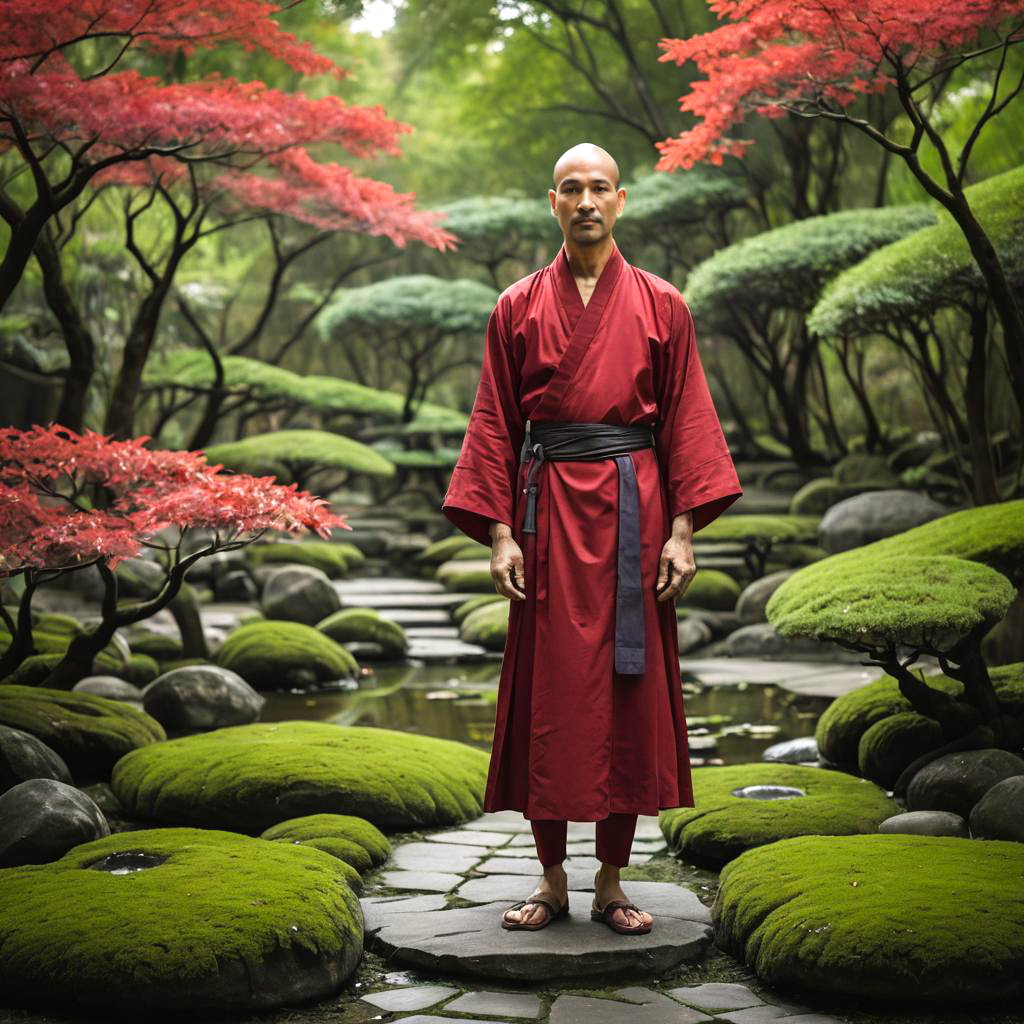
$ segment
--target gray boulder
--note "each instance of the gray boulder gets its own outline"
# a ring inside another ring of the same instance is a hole
[[[230,570],[215,577],[213,583],[213,591],[216,600],[222,602],[255,602],[259,600],[259,593],[258,588],[251,574],[247,569],[240,568]]]
[[[57,860],[74,847],[111,834],[108,823],[96,803],[81,791],[61,781],[50,779],[33,779],[18,784],[0,796],[0,868],[47,863]]]
[[[843,500],[830,507],[822,518],[818,529],[819,545],[830,553],[845,551],[901,532],[947,514],[950,510],[927,496],[914,491],[894,489],[863,493]]]
[[[25,781],[33,779],[51,779],[71,784],[73,780],[66,763],[59,755],[35,736],[18,729],[0,725],[0,794]]]
[[[686,653],[704,646],[713,640],[712,630],[706,622],[692,616],[687,616],[680,619],[678,623],[678,646],[680,653]]]
[[[790,764],[798,764],[818,761],[819,757],[817,742],[814,736],[810,735],[776,743],[765,749],[762,753],[762,760],[768,762]]]
[[[835,644],[805,639],[788,638],[781,636],[769,622],[745,625],[729,634],[726,639],[717,643],[709,655],[723,655],[727,657],[744,657],[793,660],[851,660],[851,654]]]
[[[910,811],[888,817],[877,826],[880,833],[969,838],[969,834],[966,821],[961,815],[947,811]]]
[[[214,665],[192,665],[175,669],[162,675],[147,686],[143,692],[144,710],[169,731],[180,732],[205,731],[257,721],[267,700],[234,671]]]
[[[74,685],[73,691],[87,693],[115,700],[123,701],[137,707],[142,708],[142,691],[134,685],[115,676],[97,675],[84,678]]]
[[[766,622],[765,609],[768,600],[775,591],[796,569],[791,568],[772,573],[753,581],[742,590],[736,606],[736,612],[744,624]]]
[[[1024,759],[1008,751],[996,748],[953,752],[940,756],[920,769],[911,780],[905,796],[909,810],[948,810],[968,819],[973,808],[995,784],[1011,777],[1024,775]]]
[[[267,579],[262,595],[261,605],[264,615],[269,619],[280,619],[294,621],[313,626],[342,607],[340,598],[323,570],[308,566],[288,566],[275,570]]]
[[[1017,775],[1005,779],[993,785],[973,807],[969,820],[970,831],[973,838],[1006,840],[1024,842],[1024,775]]]

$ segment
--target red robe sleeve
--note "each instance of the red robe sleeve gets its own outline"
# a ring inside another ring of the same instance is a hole
[[[659,420],[655,430],[656,447],[668,500],[670,519],[691,510],[694,533],[713,521],[742,495],[742,490],[707,383],[698,352],[692,315],[682,296],[677,293],[672,298],[670,339],[662,359],[658,387]]]
[[[511,354],[510,299],[502,295],[488,321],[481,375],[466,433],[441,509],[444,514],[460,531],[490,547],[489,525],[493,521],[514,525],[514,497],[520,453],[525,435],[525,421],[519,409],[519,373]]]

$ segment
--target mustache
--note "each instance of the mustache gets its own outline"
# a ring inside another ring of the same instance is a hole
[[[592,216],[586,216],[574,218],[573,223],[586,223],[590,222],[595,223],[600,223],[600,218]]]

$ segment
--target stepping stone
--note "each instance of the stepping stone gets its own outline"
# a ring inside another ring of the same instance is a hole
[[[365,910],[367,904],[373,904],[375,917],[383,920],[393,915],[410,914],[443,909],[447,906],[445,896],[438,894],[424,894],[419,896],[410,896],[388,895],[366,897],[361,901]]]
[[[425,837],[425,841],[444,843],[466,844],[484,847],[500,847],[509,842],[509,837],[507,833],[457,829],[459,830],[454,830],[436,833]],[[533,840],[531,835],[530,840],[532,846]]]
[[[490,658],[501,661],[501,653],[487,651],[484,647],[449,638],[419,638],[411,637],[406,653],[406,657],[431,661],[450,659],[486,659]]]
[[[413,987],[389,990],[363,995],[362,999],[383,1010],[393,1012],[416,1010],[432,1006],[444,999],[457,993],[459,989],[438,985],[421,985]]]
[[[408,640],[435,639],[456,639],[460,636],[458,627],[447,625],[406,626],[405,632]]]
[[[538,1018],[541,1013],[541,1001],[537,996],[529,993],[514,993],[494,991],[467,992],[444,1007],[445,1011],[456,1011],[460,1013],[479,1013],[494,1016],[522,1018]]]
[[[707,1015],[685,1007],[650,990],[646,990],[651,997],[648,1002],[642,1003],[631,1001],[579,996],[568,994],[559,995],[552,1004],[548,1020],[549,1024],[694,1024],[715,1019]]]
[[[453,889],[463,881],[462,877],[456,874],[437,871],[405,870],[384,871],[380,877],[380,884],[391,888],[435,892],[447,892]]]
[[[429,594],[445,592],[442,583],[431,580],[418,580],[407,577],[363,577],[354,579],[338,580],[334,581],[334,586],[340,596],[348,594],[393,596],[404,594]]]
[[[707,909],[700,905],[700,917],[675,916],[664,911],[650,933],[624,937],[578,912],[537,931],[505,930],[499,920],[509,904],[506,900],[473,907],[420,912],[377,914],[375,903],[363,898],[367,949],[396,962],[448,973],[512,980],[539,980],[627,972],[658,975],[683,963],[703,960],[711,944],[713,934]],[[645,883],[674,890],[682,896],[675,901],[676,912],[687,910],[687,891],[665,883]],[[570,895],[570,902],[583,910],[593,896],[581,890]],[[648,900],[654,914],[659,914],[654,900]],[[632,885],[640,899],[639,882]],[[677,1024],[681,1007],[675,1006]]]
[[[722,1020],[727,1021],[731,1024],[763,1024],[768,1021],[774,1021],[789,1015],[789,1010],[774,1004],[763,1003],[749,1008],[729,1011],[716,1015],[716,1020]]]
[[[666,990],[666,994],[690,1006],[702,1009],[742,1009],[764,1004],[762,1000],[758,997],[745,985],[732,983],[707,983],[699,985],[682,987]]]
[[[484,1020],[473,1018],[462,1017],[456,1018],[433,1015],[414,1014],[410,1016],[400,1018],[402,1024],[451,1024],[455,1019],[462,1024],[501,1024],[492,1020]]]
[[[342,589],[342,581],[332,580],[332,586],[339,595],[345,607],[367,607],[381,610],[386,609],[454,609],[474,595],[467,593],[457,593],[441,590],[437,592],[421,593],[398,592],[387,594],[360,593],[348,592]]]
[[[455,844],[441,844],[422,842],[407,842],[392,849],[389,865],[395,868],[411,871],[439,872],[454,874],[469,871],[487,853],[478,847]]]
[[[451,625],[451,616],[447,609],[422,609],[401,607],[395,608],[381,609],[379,614],[381,618],[397,623],[405,628],[432,625]]]

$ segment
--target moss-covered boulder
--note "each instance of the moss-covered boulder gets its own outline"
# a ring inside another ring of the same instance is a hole
[[[457,606],[451,614],[453,621],[457,624],[461,624],[469,613],[482,606],[500,601],[508,601],[509,599],[496,592],[491,594],[480,594],[470,598]]]
[[[892,476],[887,474],[886,479],[878,481],[865,481],[854,484],[843,484],[830,477],[817,478],[808,482],[798,489],[790,501],[789,512],[794,515],[811,515],[822,516],[832,506],[845,499],[864,492],[886,489],[892,486]]]
[[[125,832],[80,845],[54,863],[0,870],[0,987],[6,998],[32,1004],[80,1005],[121,1010],[184,1010],[259,1011],[333,994],[356,968],[362,953],[363,913],[338,860],[317,849],[285,843],[270,843],[223,831],[176,828]]]
[[[335,856],[343,863],[346,875],[355,891],[361,891],[361,874],[386,861],[390,853],[391,845],[386,836],[372,823],[360,817],[341,814],[315,814],[282,822],[265,831],[261,838],[268,840],[310,846]]]
[[[902,809],[874,784],[841,772],[808,766],[760,763],[693,769],[695,807],[672,808],[661,812],[658,822],[671,850],[694,862],[720,866],[748,849],[798,835],[813,834],[835,836],[876,832],[879,823]],[[736,795],[735,791],[764,786],[790,787],[805,794],[778,799],[758,798],[756,789],[751,796]]]
[[[310,566],[321,570],[330,578],[338,578],[345,575],[349,568],[350,559],[346,552],[348,547],[326,541],[309,541],[296,542],[276,542],[249,546],[246,553],[251,564],[256,566],[270,564],[294,564]]]
[[[39,687],[0,684],[0,723],[35,736],[58,754],[76,778],[107,778],[115,763],[126,753],[166,739],[164,729],[154,718],[122,701],[112,700],[91,694]]]
[[[458,533],[434,542],[416,556],[416,561],[422,565],[436,568],[447,560],[469,558],[482,559],[490,557],[490,549],[465,535]]]
[[[503,651],[507,640],[510,611],[509,600],[504,600],[500,603],[487,603],[470,612],[460,624],[459,635],[464,642],[476,644],[493,651]]]
[[[459,823],[480,815],[489,759],[487,752],[453,741],[372,727],[345,727],[317,722],[291,721],[230,727],[162,743],[126,756],[117,764],[110,782],[115,794],[134,817],[174,825],[225,828],[256,835],[287,819],[313,814],[350,814],[367,819],[386,831]]]
[[[939,1004],[981,1003],[1024,996],[1024,844],[999,840],[971,841],[953,837],[878,834],[841,836],[806,835],[743,853],[723,869],[712,913],[716,944],[754,969],[762,983],[854,997]]]
[[[699,569],[678,601],[679,604],[717,611],[734,611],[741,592],[740,585],[729,575],[721,570],[707,569]]]
[[[153,681],[161,672],[165,670],[155,658],[147,654],[137,654],[133,652],[125,661],[120,671],[121,678],[139,687],[144,686]],[[172,662],[183,659],[171,659]]]
[[[154,659],[159,663],[184,658],[183,644],[180,636],[143,629],[137,629],[132,631],[128,631],[126,636],[133,654],[146,655]]]
[[[340,610],[318,622],[315,628],[339,644],[357,642],[361,644],[371,644],[379,646],[382,656],[388,658],[403,658],[409,646],[405,631],[399,624],[382,617],[376,609],[365,607],[354,607]]]
[[[257,689],[299,688],[358,675],[359,666],[353,655],[329,637],[315,628],[301,623],[272,620],[261,620],[240,627],[230,634],[218,652],[216,660],[218,664],[235,672]]]
[[[452,559],[441,564],[435,572],[435,578],[449,591],[475,593],[495,593],[495,586],[490,570],[490,560],[460,559]]]
[[[864,732],[859,742],[857,758],[859,774],[887,789],[892,789],[903,770],[920,756],[941,746],[946,742],[941,727],[937,721],[915,712],[900,712],[877,721]]]

